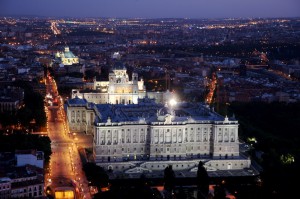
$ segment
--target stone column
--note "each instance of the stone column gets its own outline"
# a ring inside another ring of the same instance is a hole
[[[96,141],[96,145],[99,145],[100,143],[100,132],[99,128],[97,128],[96,135],[97,140]]]
[[[122,130],[118,129],[118,144],[122,144],[122,138],[121,131]]]

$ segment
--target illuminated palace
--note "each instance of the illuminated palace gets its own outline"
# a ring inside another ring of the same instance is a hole
[[[66,105],[68,122],[71,132],[85,132],[93,135],[93,150],[96,163],[104,168],[129,173],[153,172],[162,170],[172,163],[174,170],[195,171],[200,159],[204,162],[207,169],[211,171],[249,168],[251,163],[249,159],[241,157],[239,153],[238,128],[238,121],[221,116],[203,104],[187,103],[176,103],[171,100],[174,96],[169,92],[162,93],[152,92],[146,92],[143,80],[138,80],[138,73],[133,73],[130,81],[125,66],[118,62],[109,74],[109,81],[94,81],[92,91],[72,90],[72,98],[67,101]]]
[[[157,103],[163,103],[172,97],[173,93],[169,92],[146,92],[143,79],[138,80],[138,73],[132,73],[132,77],[130,82],[125,66],[121,62],[117,62],[114,67],[109,74],[109,81],[98,81],[94,80],[92,90],[86,90],[72,89],[71,98],[79,97],[85,99],[89,102],[92,102],[96,104],[103,104],[107,103],[112,104],[137,104],[139,98],[143,98],[147,97],[155,99]]]
[[[234,170],[238,169],[249,168],[251,163],[250,159],[244,158],[239,154],[238,127],[238,122],[233,118],[222,117],[207,106],[201,104],[183,103],[160,104],[147,97],[138,100],[136,104],[100,104],[90,103],[85,99],[75,98],[68,100],[66,105],[68,120],[70,127],[70,131],[89,131],[93,133],[93,147],[96,163],[106,169],[123,172],[129,174],[160,171],[169,165],[173,165],[173,169],[194,172],[196,171],[199,160],[203,161],[208,171],[223,170]]]

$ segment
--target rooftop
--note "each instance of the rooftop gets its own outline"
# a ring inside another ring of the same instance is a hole
[[[86,99],[83,99],[79,98],[76,96],[77,97],[68,100],[67,103],[70,105],[86,105],[88,103]]]
[[[16,155],[23,154],[31,154],[35,156],[36,156],[37,152],[37,150],[31,149],[29,150],[16,150],[15,153]]]
[[[179,103],[173,107],[164,106],[156,103],[150,99],[144,99],[139,101],[139,104],[130,104],[126,105],[122,104],[96,104],[96,110],[98,117],[96,121],[99,125],[103,125],[108,123],[117,124],[119,123],[144,124],[150,123],[155,124],[168,123],[174,124],[197,123],[209,123],[216,122],[237,123],[237,121],[230,121],[227,117],[225,118],[202,104],[183,103]]]

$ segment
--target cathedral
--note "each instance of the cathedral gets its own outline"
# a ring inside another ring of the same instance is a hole
[[[69,47],[65,47],[64,52],[57,52],[55,55],[56,58],[60,60],[63,65],[70,65],[77,64],[79,63],[79,59],[78,57],[74,55],[72,51],[70,51]]]
[[[126,67],[121,63],[117,62],[114,66],[109,75],[108,81],[98,81],[94,80],[92,90],[88,90],[72,89],[71,98],[75,98],[76,97],[80,98],[85,99],[89,102],[92,102],[96,104],[107,104],[105,103],[114,104],[137,104],[139,99],[147,97],[150,98],[154,98],[157,103],[165,103],[169,99],[174,98],[174,94],[168,91],[164,92],[146,92],[143,79],[139,80],[137,73],[132,73],[131,81],[129,78]]]

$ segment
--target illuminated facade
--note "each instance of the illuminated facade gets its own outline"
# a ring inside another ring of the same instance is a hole
[[[249,168],[251,163],[249,159],[241,157],[239,153],[238,128],[238,121],[221,116],[216,113],[205,106],[198,104],[181,103],[174,106],[158,104],[152,99],[147,98],[139,99],[137,104],[97,104],[89,103],[84,99],[75,98],[70,100],[67,105],[67,113],[71,131],[81,124],[83,130],[86,123],[86,128],[93,127],[93,132],[94,136],[93,147],[96,163],[104,168],[127,173],[133,173],[150,172],[162,170],[167,166],[171,164],[174,170],[186,170],[195,171],[200,159],[204,162],[207,169],[211,171]],[[88,112],[94,112],[94,124],[91,119],[87,122]],[[82,114],[85,113],[84,120]]]
[[[55,192],[55,198],[60,199],[75,199],[75,192],[72,188],[68,187],[65,187],[61,189],[56,189]]]
[[[147,97],[155,99],[157,103],[165,103],[167,99],[170,99],[174,94],[168,91],[166,92],[146,92],[146,88],[145,88],[143,79],[138,80],[138,73],[132,73],[132,79],[130,80],[125,67],[119,62],[112,70],[109,74],[109,81],[94,81],[93,87],[93,91],[87,91],[76,89],[72,90],[71,98],[79,97],[80,98],[85,99],[89,102],[92,102],[96,104],[107,104],[105,103],[114,104],[137,104],[139,98],[143,98]]]
[[[65,47],[64,52],[57,52],[55,55],[56,58],[60,59],[61,63],[65,65],[69,65],[78,64],[79,62],[79,58],[73,54],[74,53],[69,50],[69,47]]]

